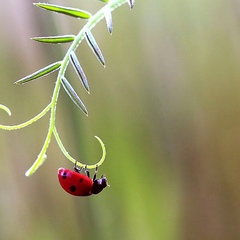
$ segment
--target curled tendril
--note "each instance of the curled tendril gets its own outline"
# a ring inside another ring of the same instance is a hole
[[[33,123],[37,121],[41,118],[50,110],[51,106],[51,104],[50,104],[44,108],[40,113],[31,119],[27,121],[20,124],[14,125],[8,126],[10,125],[0,125],[0,129],[7,130],[11,131],[14,130],[20,129],[28,126]],[[1,108],[8,112],[9,115],[11,115],[11,113],[9,109],[2,105],[0,105],[0,109]],[[4,107],[1,107],[2,106]]]
[[[102,150],[102,156],[100,160],[96,164],[92,164],[92,165],[82,163],[73,158],[67,151],[64,146],[61,140],[55,127],[53,131],[55,138],[60,148],[66,157],[72,162],[81,168],[92,169],[96,168],[98,166],[102,165],[105,159],[106,155],[106,149],[104,144],[102,140],[97,136],[94,137],[99,141],[99,142],[101,146]]]
[[[102,152],[102,157],[99,161],[99,162],[93,165],[86,165],[87,170],[88,169],[92,169],[97,167],[98,166],[102,165],[105,159],[106,155],[106,149],[104,144],[102,140],[97,136],[94,137],[99,141],[99,142],[101,146],[102,150],[103,154]]]
[[[1,104],[0,105],[0,109],[1,109],[8,113],[9,116],[11,116],[11,112],[9,108]]]

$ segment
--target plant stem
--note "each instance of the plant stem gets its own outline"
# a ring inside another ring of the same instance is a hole
[[[55,120],[56,110],[57,100],[58,98],[61,85],[61,79],[65,74],[67,67],[69,63],[69,56],[72,51],[75,51],[78,46],[84,38],[84,35],[86,31],[92,29],[100,20],[104,18],[104,12],[105,12],[107,8],[111,11],[112,11],[119,7],[123,4],[127,2],[127,0],[110,0],[108,3],[89,19],[87,23],[79,32],[76,36],[73,42],[67,52],[62,62],[62,64],[60,68],[55,86],[51,103],[52,103],[49,131],[53,132],[55,125]],[[68,155],[68,159],[72,161],[73,160],[70,155],[66,152],[65,148],[60,148],[64,151],[62,151],[65,156]],[[56,131],[55,133],[55,137],[58,136]]]
[[[66,70],[69,63],[69,56],[72,51],[75,51],[78,46],[84,38],[86,30],[91,30],[100,20],[104,18],[104,12],[108,10],[112,11],[119,7],[123,4],[127,2],[127,0],[110,0],[107,4],[88,20],[87,24],[81,29],[75,38],[63,59],[61,66],[59,70],[52,97],[51,102],[43,112],[42,112],[34,118],[24,124],[24,126],[20,125],[14,126],[20,128],[32,123],[33,121],[37,120],[45,114],[50,108],[51,110],[49,126],[48,133],[43,146],[36,160],[31,167],[24,175],[28,176],[32,175],[37,169],[43,163],[46,158],[46,152],[52,137],[52,133],[54,133],[56,139],[61,150],[66,157],[71,161],[76,161],[68,153],[64,147],[60,139],[55,126],[56,110],[57,102],[60,90],[62,77],[65,75]],[[97,137],[96,137],[100,143],[103,150],[103,155],[101,159],[97,164],[91,165],[87,165],[87,168],[94,168],[98,165],[99,166],[103,163],[106,155],[105,147],[102,141]],[[84,164],[78,163],[79,166]],[[12,130],[11,128],[7,130]],[[1,124],[0,127],[1,129]]]

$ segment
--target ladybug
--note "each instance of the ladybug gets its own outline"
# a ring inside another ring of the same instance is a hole
[[[90,177],[89,171],[85,168],[86,175],[82,174],[81,173],[82,168],[78,168],[75,162],[73,170],[71,170],[63,168],[59,168],[58,171],[58,176],[59,182],[63,189],[70,194],[77,196],[87,196],[100,193],[105,187],[109,186],[106,177],[102,175],[100,179],[97,179],[96,177],[98,169],[98,166],[97,166],[92,180]]]

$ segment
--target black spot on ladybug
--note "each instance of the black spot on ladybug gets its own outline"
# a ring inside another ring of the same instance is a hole
[[[64,179],[66,179],[67,175],[67,172],[63,172],[62,177]]]
[[[82,183],[84,179],[82,177],[81,179],[80,177],[79,182]]]
[[[72,192],[75,192],[76,190],[76,186],[72,185],[70,188],[71,193]]]

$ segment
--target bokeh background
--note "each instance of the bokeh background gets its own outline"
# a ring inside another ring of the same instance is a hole
[[[65,92],[61,90],[57,111],[57,127],[63,142],[71,155],[86,163],[96,163],[101,156],[101,149],[93,135],[101,136],[107,147],[107,159],[100,168],[99,174],[106,173],[111,187],[96,196],[81,198],[71,196],[62,190],[57,179],[57,169],[61,167],[72,168],[72,164],[62,154],[53,138],[47,153],[49,158],[34,175],[28,178],[23,175],[36,158],[47,134],[49,114],[29,127],[16,131],[0,131],[0,171],[1,175],[0,190],[0,240],[50,239],[147,240],[235,240],[240,239],[240,69],[240,2],[236,0],[207,0],[203,1],[181,0],[137,0],[134,9],[130,12],[127,3],[113,13],[114,28],[112,37],[108,34],[104,20],[92,30],[104,55],[107,65],[105,69],[99,64],[84,40],[76,52],[88,78],[91,91],[89,96],[83,89],[71,66],[67,69],[67,77],[75,87],[88,109],[90,117],[85,117],[70,100]],[[34,42],[30,37],[64,34],[76,34],[86,22],[44,11],[33,6],[31,1],[1,0],[0,17],[0,102],[11,109],[12,117],[0,110],[0,123],[12,125],[26,121],[40,112],[50,101],[56,77],[56,73],[23,86],[13,85],[13,82],[63,57],[69,45],[47,45]],[[99,1],[54,0],[50,3],[82,8],[93,13],[103,6]]]

